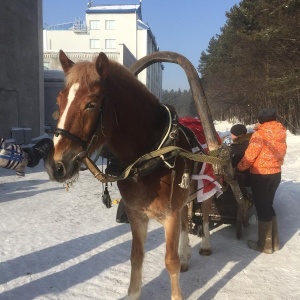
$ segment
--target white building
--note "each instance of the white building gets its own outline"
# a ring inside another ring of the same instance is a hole
[[[117,61],[125,66],[129,67],[138,59],[158,50],[155,38],[149,26],[142,21],[141,2],[136,5],[101,5],[93,6],[92,1],[89,1],[85,21],[75,20],[75,22],[46,27],[44,30],[44,66],[50,69],[60,70],[61,69],[58,59],[58,52],[61,48],[73,62],[81,60],[93,60],[101,51],[106,53],[109,58]],[[162,73],[163,67],[161,63],[156,63],[140,73],[138,77],[148,88],[148,89],[160,99],[162,94]]]

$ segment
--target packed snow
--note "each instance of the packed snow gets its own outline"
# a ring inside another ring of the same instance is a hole
[[[17,177],[13,171],[1,169],[0,174],[0,300],[20,300],[43,299],[75,300],[94,299],[109,300],[126,298],[130,275],[130,265],[131,233],[129,224],[119,224],[115,222],[117,204],[108,210],[101,201],[103,187],[92,175],[89,171],[81,171],[77,181],[68,192],[62,184],[50,181],[43,167],[43,161],[34,169],[27,168],[25,177]],[[204,300],[212,299],[285,300],[300,299],[299,281],[300,277],[300,199],[300,136],[296,136],[288,132],[287,142],[288,148],[282,171],[282,181],[275,196],[275,209],[277,213],[281,246],[281,250],[271,255],[259,253],[249,249],[246,244],[247,239],[257,239],[257,224],[251,224],[243,230],[242,240],[236,239],[235,225],[221,225],[211,229],[212,256],[203,257],[198,254],[201,238],[190,234],[192,255],[188,272],[182,273],[180,278],[184,298],[191,300],[199,299]],[[170,299],[170,290],[169,277],[164,265],[165,246],[163,229],[156,221],[150,221],[143,272],[143,284],[141,300],[161,300]],[[225,122],[215,122],[216,129],[222,136],[227,135],[232,124]],[[108,186],[112,200],[116,203],[120,196],[115,184]]]

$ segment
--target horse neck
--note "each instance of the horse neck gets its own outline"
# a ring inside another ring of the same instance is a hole
[[[116,87],[109,95],[109,112],[106,123],[111,124],[111,129],[107,138],[107,145],[113,152],[117,158],[126,163],[131,163],[141,156],[152,151],[160,140],[167,123],[166,113],[165,109],[155,98],[155,96],[143,90],[136,90],[130,93],[126,90],[119,91]]]

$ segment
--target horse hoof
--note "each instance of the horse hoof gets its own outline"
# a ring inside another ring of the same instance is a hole
[[[181,265],[180,273],[181,272],[184,273],[182,272],[187,272],[189,268],[188,264],[185,264]]]
[[[204,249],[200,248],[199,254],[202,256],[210,256],[212,253],[211,249]]]
[[[243,230],[242,222],[238,222],[237,224],[236,233],[236,237],[237,239],[241,239]]]

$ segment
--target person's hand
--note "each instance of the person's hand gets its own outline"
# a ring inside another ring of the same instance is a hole
[[[235,167],[234,170],[234,179],[236,179],[240,176],[242,172],[237,169],[237,167]]]

